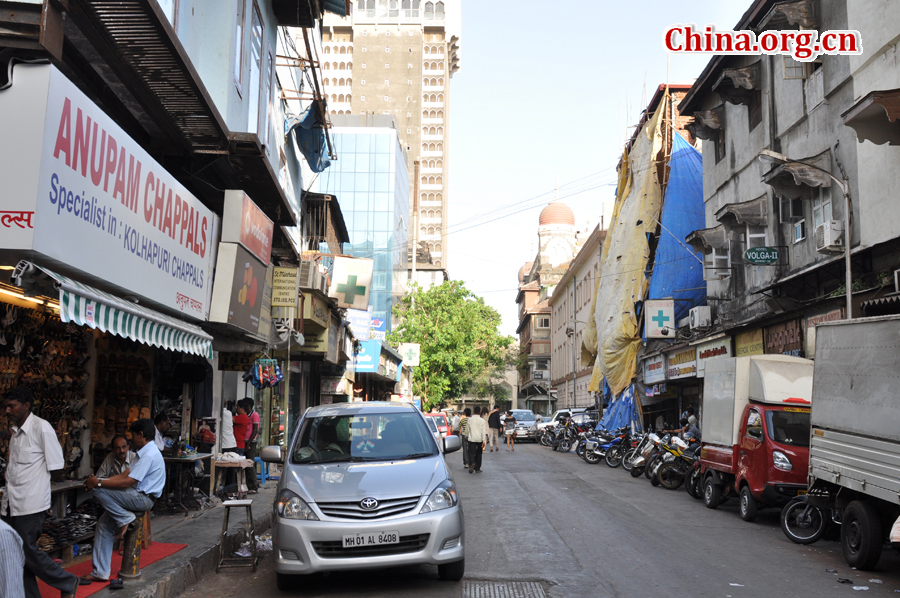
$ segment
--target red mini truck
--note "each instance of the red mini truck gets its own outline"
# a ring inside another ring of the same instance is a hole
[[[755,519],[758,508],[781,507],[798,494],[806,491],[809,459],[810,415],[813,375],[813,361],[785,355],[756,355],[756,356],[716,359],[707,364],[701,415],[702,423],[701,472],[703,476],[704,502],[708,508],[715,509],[725,498],[738,498],[742,518],[747,522]]]

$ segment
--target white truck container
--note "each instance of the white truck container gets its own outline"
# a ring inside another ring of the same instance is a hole
[[[702,436],[704,443],[732,446],[738,443],[744,410],[751,401],[765,404],[808,405],[812,393],[813,373],[813,362],[807,359],[783,355],[772,354],[732,358],[716,359],[706,364],[706,376],[704,384]]]
[[[817,326],[809,477],[811,505],[841,510],[841,549],[848,564],[864,570],[877,565],[890,527],[900,514],[900,346],[900,315],[824,323]]]

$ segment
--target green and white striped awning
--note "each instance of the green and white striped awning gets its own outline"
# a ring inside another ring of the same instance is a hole
[[[189,353],[212,359],[212,337],[198,327],[115,296],[51,271],[35,264],[35,266],[56,280],[60,293],[60,315],[62,321],[83,325],[153,346],[175,351]]]

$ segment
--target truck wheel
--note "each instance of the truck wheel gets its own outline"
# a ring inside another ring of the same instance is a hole
[[[758,503],[751,493],[748,486],[744,486],[741,490],[740,497],[740,513],[743,520],[751,523],[756,518],[758,509]]]
[[[721,495],[722,493],[721,486],[715,484],[714,477],[711,475],[706,478],[704,485],[704,492],[703,496],[706,507],[712,509],[716,509],[719,505],[721,501]]]
[[[845,510],[842,517],[841,534],[842,551],[848,565],[863,570],[874,568],[880,559],[884,539],[882,531],[879,514],[867,501],[852,501]]]

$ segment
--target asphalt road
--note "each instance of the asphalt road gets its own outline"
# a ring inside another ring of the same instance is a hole
[[[684,492],[652,487],[644,477],[634,479],[621,469],[610,469],[604,464],[588,465],[573,453],[561,454],[537,445],[519,444],[514,452],[486,453],[482,474],[464,471],[460,452],[447,456],[463,501],[466,519],[466,577],[463,583],[440,582],[435,567],[416,567],[305,578],[293,594],[306,596],[429,597],[507,596],[521,598],[544,595],[551,597],[663,596],[732,598],[768,596],[896,596],[900,591],[900,558],[887,548],[876,572],[852,571],[843,560],[838,541],[822,540],[811,546],[793,545],[780,530],[777,510],[763,510],[754,524],[741,521],[735,500],[712,511]],[[246,570],[226,570],[201,580],[183,595],[213,598],[277,596],[271,558],[263,560],[255,575]],[[532,593],[511,587],[510,582],[532,582]],[[853,581],[849,584],[837,583],[838,577]]]

